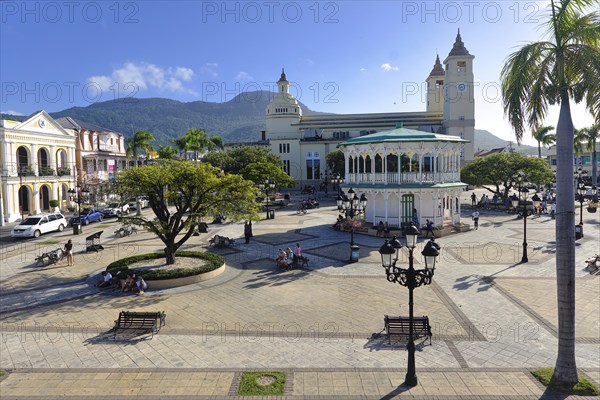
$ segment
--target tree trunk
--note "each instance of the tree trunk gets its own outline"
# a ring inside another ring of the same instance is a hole
[[[578,381],[575,355],[575,212],[573,167],[574,153],[574,132],[568,96],[565,91],[561,98],[561,107],[556,131],[557,155],[557,180],[556,241],[556,260],[558,320],[558,351],[553,380],[559,384],[572,385]]]
[[[541,143],[538,139],[538,158],[541,158],[542,157],[541,152]]]
[[[175,238],[173,235],[169,234],[164,242],[166,246],[164,250],[165,251],[166,263],[167,265],[171,265],[175,263],[175,253],[177,249],[175,243]]]

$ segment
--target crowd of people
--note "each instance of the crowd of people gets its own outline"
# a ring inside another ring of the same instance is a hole
[[[120,271],[113,275],[108,271],[106,270],[101,272],[101,277],[94,286],[102,289],[105,288],[109,288],[113,291],[127,292],[131,292],[139,295],[143,295],[144,291],[148,289],[148,285],[141,275],[131,274],[127,274],[126,280],[122,281],[119,277]]]
[[[295,248],[292,250],[290,246],[285,249],[279,248],[277,256],[275,259],[278,267],[285,269],[291,268],[292,264],[299,258],[302,257],[302,250],[300,244],[296,242]]]

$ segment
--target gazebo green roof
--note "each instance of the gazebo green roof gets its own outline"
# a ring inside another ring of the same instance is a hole
[[[432,133],[411,129],[404,128],[400,126],[400,127],[391,130],[383,131],[371,134],[353,138],[339,144],[339,146],[346,146],[359,144],[363,144],[391,142],[446,142],[467,143],[468,141],[456,136]]]

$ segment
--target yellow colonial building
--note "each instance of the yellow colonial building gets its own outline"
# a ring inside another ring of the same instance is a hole
[[[1,178],[1,217],[7,222],[13,222],[29,215],[53,211],[49,201],[58,199],[60,208],[66,208],[69,201],[68,189],[75,187],[76,143],[73,132],[66,130],[44,111],[40,111],[22,122],[10,120],[0,120],[0,165],[2,165]]]

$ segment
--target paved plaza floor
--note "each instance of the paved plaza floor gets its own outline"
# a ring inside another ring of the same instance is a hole
[[[209,226],[209,232],[190,239],[182,249],[203,250],[214,233],[237,238],[234,247],[214,250],[226,257],[226,272],[208,281],[172,289],[149,290],[142,296],[99,291],[92,285],[109,262],[131,255],[162,250],[162,244],[148,232],[117,239],[112,233],[119,226],[114,220],[88,226],[84,235],[74,236],[65,231],[60,235],[2,246],[0,273],[0,369],[10,373],[0,383],[0,399],[55,398],[91,399],[144,398],[226,399],[236,396],[242,371],[286,371],[285,398],[389,399],[393,398],[518,399],[551,398],[529,372],[534,369],[555,366],[558,333],[556,304],[554,220],[547,216],[527,219],[529,262],[520,265],[523,236],[523,221],[500,211],[482,210],[479,230],[453,234],[436,240],[442,247],[432,284],[415,289],[415,315],[427,315],[432,325],[433,341],[417,340],[416,362],[419,385],[410,389],[403,386],[407,357],[404,341],[388,341],[383,332],[383,315],[408,315],[408,289],[387,281],[378,251],[384,239],[358,234],[354,236],[360,248],[360,262],[350,264],[349,233],[331,230],[338,211],[326,202],[324,206],[299,217],[293,209],[276,210],[276,219],[256,221],[250,245],[243,242],[243,222]],[[583,261],[600,251],[600,226],[597,214],[584,213],[585,237],[576,242],[577,364],[582,375],[600,385],[600,275],[587,272]],[[166,311],[166,324],[156,336],[114,341],[110,331],[120,310]],[[34,258],[45,249],[60,247],[69,237],[75,241],[75,265],[34,266]],[[307,270],[278,271],[273,260],[279,248],[292,247],[299,242],[310,261]],[[104,251],[85,254],[85,236],[101,229]],[[424,266],[420,253],[425,240],[420,239],[414,265],[419,268]],[[407,266],[408,253],[403,248],[399,262]]]

